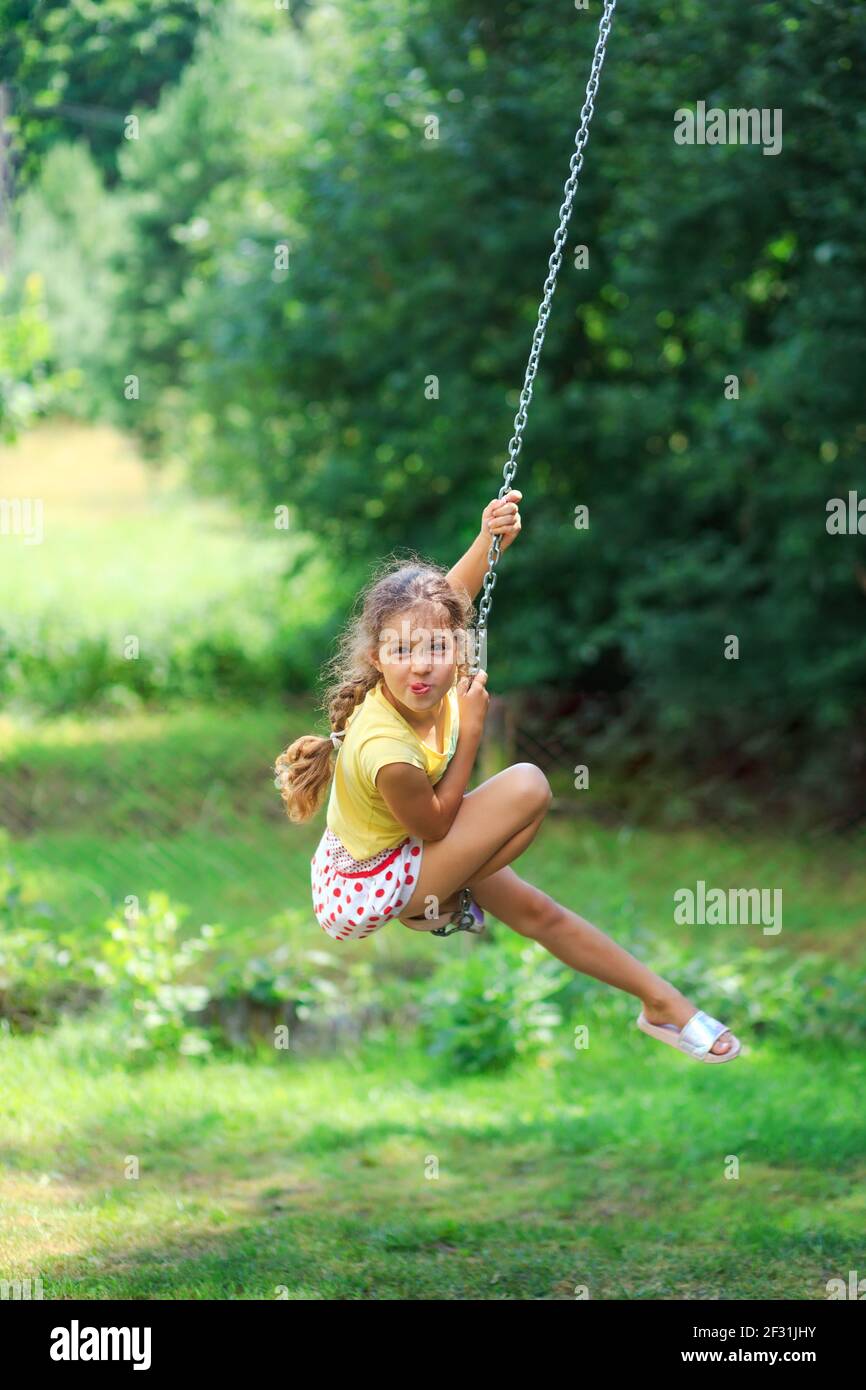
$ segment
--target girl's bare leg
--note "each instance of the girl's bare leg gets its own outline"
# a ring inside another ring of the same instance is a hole
[[[401,906],[400,918],[406,925],[427,930],[442,924],[441,914],[450,914],[457,905],[456,895],[473,877],[489,875],[521,853],[535,836],[551,801],[551,788],[544,773],[532,763],[519,763],[497,774],[464,796],[461,806],[447,835],[437,841],[425,841],[420,872],[410,899]],[[431,898],[441,915],[428,920],[423,916]]]
[[[480,880],[470,878],[469,885],[479,905],[519,933],[537,941],[552,954],[574,969],[632,994],[642,1002],[646,1018],[653,1023],[672,1023],[680,1029],[696,1011],[695,1006],[672,985],[652,971],[590,923],[518,876],[511,868],[504,867]],[[713,1043],[712,1052],[722,1054],[731,1048],[731,1034],[727,1030]]]
[[[543,822],[545,812],[541,812],[535,820],[518,832],[472,876],[472,884],[476,883],[512,862],[521,855],[535,837]],[[404,912],[401,921],[415,929],[427,930],[442,924],[459,906],[459,894],[455,894],[447,900],[438,904],[439,914],[428,918],[426,914],[409,918]]]
[[[414,929],[429,930],[447,921],[457,904],[452,895],[468,885],[480,906],[520,933],[534,939],[569,966],[639,997],[648,1021],[683,1026],[696,1010],[677,990],[584,919],[522,879],[505,863],[517,857],[533,839],[550,804],[551,790],[545,774],[533,764],[521,762],[494,776],[466,795],[448,834],[442,840],[425,842],[421,868],[416,886],[399,919]],[[440,916],[428,921],[423,916],[429,897],[436,898]],[[731,1047],[729,1031],[715,1041],[711,1051],[723,1053]]]

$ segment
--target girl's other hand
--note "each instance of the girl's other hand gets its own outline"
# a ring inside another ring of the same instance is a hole
[[[490,696],[486,688],[487,674],[486,670],[479,670],[472,679],[471,685],[467,676],[461,677],[457,683],[456,690],[460,715],[460,731],[480,738],[486,719]]]
[[[510,490],[502,499],[496,498],[487,505],[482,514],[482,532],[488,534],[492,540],[495,535],[500,535],[500,554],[515,540],[521,529],[521,520],[517,504],[523,499],[520,490]]]

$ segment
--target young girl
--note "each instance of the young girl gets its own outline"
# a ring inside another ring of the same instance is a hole
[[[574,968],[634,995],[644,1005],[636,1023],[644,1032],[702,1061],[721,1063],[738,1056],[740,1044],[722,1023],[694,1007],[687,998],[583,918],[518,876],[510,866],[535,838],[547,812],[552,794],[545,774],[532,763],[517,763],[467,792],[489,705],[485,670],[469,681],[466,643],[493,536],[500,535],[500,554],[519,535],[519,491],[513,490],[484,509],[479,537],[451,570],[418,560],[384,567],[365,590],[360,614],[344,633],[337,657],[329,665],[336,678],[323,699],[332,725],[329,736],[301,735],[275,760],[282,796],[291,820],[305,822],[316,812],[332,775],[325,828],[311,863],[312,900],[317,921],[335,941],[362,938],[396,920],[414,930],[433,930],[452,920],[459,896],[470,897],[475,920],[482,923],[484,910]]]

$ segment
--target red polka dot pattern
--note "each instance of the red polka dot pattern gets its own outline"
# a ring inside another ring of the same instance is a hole
[[[395,919],[408,902],[418,878],[423,842],[414,836],[407,836],[400,843],[365,860],[354,860],[335,833],[326,828],[311,862],[311,884],[313,909],[322,929],[336,941],[352,940],[367,936]]]

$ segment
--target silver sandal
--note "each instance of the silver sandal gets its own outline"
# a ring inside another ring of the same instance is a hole
[[[719,1054],[710,1051],[715,1040],[729,1030],[728,1026],[703,1011],[697,1010],[682,1028],[678,1029],[672,1024],[656,1025],[649,1023],[642,1010],[636,1021],[638,1028],[650,1036],[683,1052],[697,1060],[708,1063],[724,1063],[732,1060],[740,1054],[741,1048],[739,1040],[731,1032],[731,1046],[727,1052]]]

